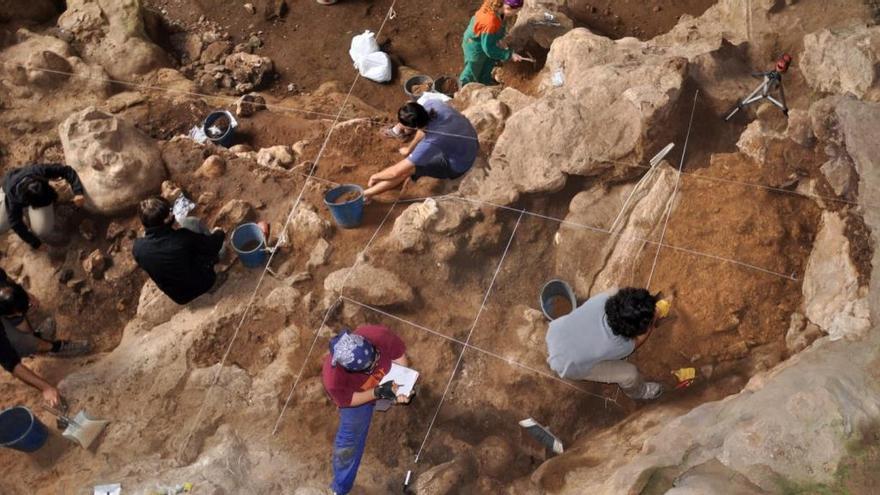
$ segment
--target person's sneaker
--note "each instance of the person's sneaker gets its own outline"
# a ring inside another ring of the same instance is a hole
[[[44,340],[51,341],[55,340],[56,330],[57,325],[55,320],[51,317],[47,318],[35,329],[34,334],[38,337]]]
[[[644,385],[644,392],[640,398],[639,396],[639,400],[651,400],[659,398],[663,392],[663,388],[661,384],[656,382],[646,382]]]
[[[56,352],[52,352],[51,354],[58,357],[72,357],[84,355],[91,351],[92,346],[88,340],[60,340],[60,349]]]
[[[527,418],[519,422],[520,426],[526,429],[527,432],[547,449],[557,454],[563,454],[563,443],[545,427],[541,425],[531,418]]]

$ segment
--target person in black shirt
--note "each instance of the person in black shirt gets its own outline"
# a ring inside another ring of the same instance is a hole
[[[217,278],[213,267],[221,258],[226,233],[217,228],[210,232],[194,217],[186,218],[180,228],[173,228],[174,220],[169,202],[160,197],[153,197],[140,202],[139,215],[145,230],[145,235],[134,242],[133,255],[138,265],[145,270],[158,287],[162,291],[178,304],[184,305],[213,288]]]
[[[65,179],[70,185],[75,195],[73,199],[74,206],[81,207],[85,204],[84,189],[74,169],[68,166],[59,164],[31,165],[12,170],[4,176],[0,193],[0,233],[4,233],[11,229],[24,241],[36,250],[42,245],[39,237],[45,238],[54,232],[54,210],[52,205],[57,199],[57,194],[48,181],[52,179]],[[31,229],[26,225],[23,218],[26,208]]]

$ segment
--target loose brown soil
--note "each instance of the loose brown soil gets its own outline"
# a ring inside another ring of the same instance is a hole
[[[424,93],[430,90],[432,86],[431,83],[426,83],[422,84],[418,84],[411,87],[411,92],[415,97],[419,97]]]
[[[547,303],[550,309],[549,314],[553,319],[557,319],[571,312],[573,308],[571,302],[567,297],[559,296],[552,296]]]
[[[348,191],[341,195],[335,200],[335,204],[343,204],[351,202],[358,199],[363,195],[358,191]]]

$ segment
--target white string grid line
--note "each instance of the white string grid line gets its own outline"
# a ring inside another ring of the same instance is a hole
[[[427,429],[425,436],[417,453],[414,462],[418,463],[421,454],[426,444],[434,424],[449,392],[455,376],[461,364],[463,357],[475,329],[478,323],[493,288],[498,275],[503,265],[523,216],[523,212],[521,212],[516,222],[488,287],[474,321],[470,329],[461,352],[455,365],[436,409]]]
[[[699,90],[695,91],[693,105],[682,153],[673,190],[668,201],[665,213],[665,219],[657,248],[648,279],[645,287],[649,290],[654,275],[671,215],[674,208],[676,198],[678,191],[681,178],[681,174],[686,158],[688,145],[699,94]]]
[[[201,405],[183,442],[178,453],[178,458],[182,458],[183,454],[198,426],[214,389],[219,380],[226,362],[241,329],[263,283],[284,236],[280,234],[264,268],[261,273],[253,292],[244,308],[240,319],[221,359],[216,373],[209,384]],[[280,232],[285,233],[299,204],[331,138],[338,122],[360,78],[361,74],[357,73],[351,86],[337,113],[334,122],[331,126],[311,167],[309,173],[296,199],[287,216]],[[381,32],[385,25],[396,1],[394,0],[384,18],[377,35]],[[393,210],[393,206],[389,211]]]
[[[185,95],[222,101],[232,104],[237,103],[237,98],[220,95],[213,95],[167,88],[128,81],[96,77],[64,71],[35,67],[30,67],[24,64],[9,62],[0,62],[2,65],[44,72],[115,84],[164,93]],[[841,198],[786,189],[774,186],[763,184],[683,171],[681,175],[685,177],[730,184],[750,188],[754,188],[811,199],[839,203],[866,208],[876,208],[880,206]],[[336,117],[336,115],[283,105],[267,103],[266,108],[273,110],[310,115],[321,117]],[[386,121],[354,114],[345,116],[349,120],[357,119],[376,125],[388,124]],[[634,168],[651,169],[643,164],[615,160],[603,160],[602,163],[615,164]],[[465,139],[479,140],[471,136],[460,135],[438,131],[425,131],[434,134]],[[334,126],[340,123],[334,119],[324,118],[325,121],[333,121]]]

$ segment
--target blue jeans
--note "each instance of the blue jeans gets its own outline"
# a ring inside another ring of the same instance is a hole
[[[347,494],[353,486],[364,450],[375,403],[371,402],[360,406],[339,409],[340,420],[334,443],[334,447],[332,459],[333,475],[334,473],[331,489],[339,495]]]

